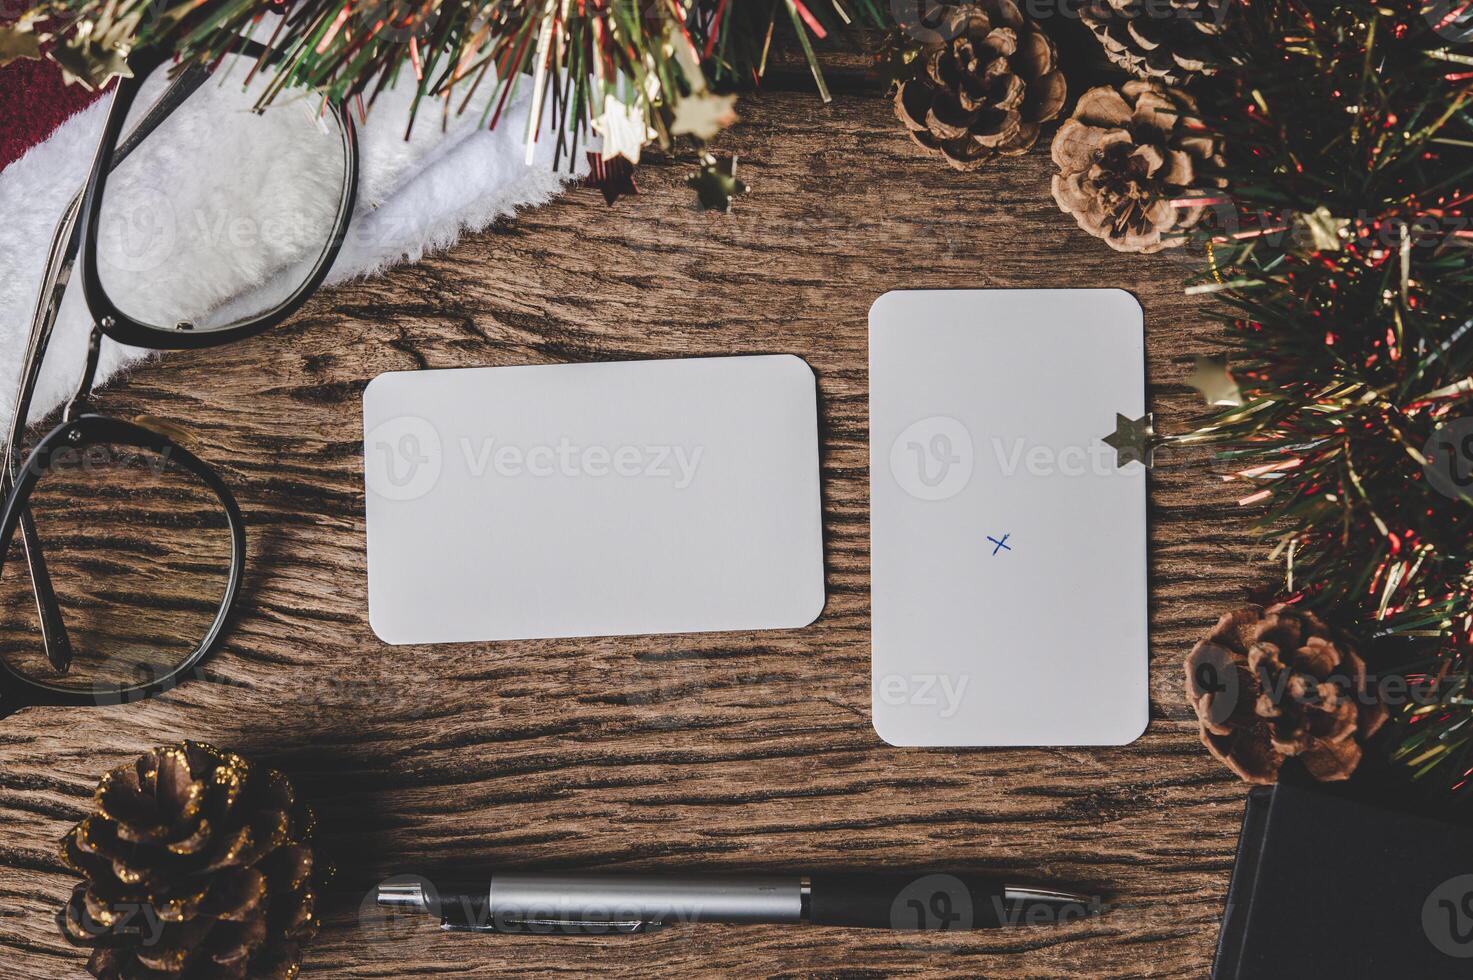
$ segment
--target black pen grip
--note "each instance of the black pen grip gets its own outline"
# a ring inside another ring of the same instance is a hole
[[[1000,880],[972,875],[935,874],[838,873],[810,875],[808,921],[816,925],[918,931],[957,931],[1000,927],[1005,913],[1005,886]]]

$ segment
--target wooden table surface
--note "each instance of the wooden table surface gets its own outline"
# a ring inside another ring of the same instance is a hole
[[[1203,452],[1168,451],[1151,481],[1151,727],[1137,743],[1120,749],[900,750],[881,743],[869,724],[866,311],[883,291],[909,287],[1121,286],[1136,293],[1146,312],[1150,401],[1165,432],[1189,426],[1198,398],[1183,382],[1193,354],[1218,349],[1218,328],[1180,286],[1192,263],[1182,256],[1123,257],[1080,232],[1050,199],[1048,148],[963,176],[914,149],[874,91],[840,93],[828,107],[799,84],[742,101],[743,122],[721,139],[755,189],[729,217],[690,208],[690,157],[642,166],[639,196],[611,207],[585,188],[465,240],[447,254],[317,295],[288,326],[228,348],[171,354],[111,386],[98,401],[107,413],[164,415],[194,430],[199,453],[221,470],[245,509],[252,544],[241,612],[204,680],[145,703],[94,709],[28,709],[0,723],[0,959],[9,978],[81,976],[82,957],[58,938],[52,916],[74,883],[55,858],[56,841],[86,811],[97,776],[155,744],[186,738],[209,741],[282,768],[320,812],[325,849],[339,869],[305,967],[313,978],[462,973],[626,977],[765,976],[1204,977],[1209,969],[1246,791],[1203,750],[1183,702],[1182,659],[1197,635],[1266,573],[1243,513]],[[802,355],[819,377],[828,606],[814,626],[792,631],[392,648],[376,640],[366,620],[360,391],[383,370],[771,352]],[[395,873],[443,874],[475,867],[615,870],[929,868],[992,870],[1081,889],[1117,905],[1107,916],[1063,927],[925,936],[789,927],[697,926],[637,937],[569,938],[444,936],[427,921],[383,917],[363,902],[376,880]],[[1057,615],[1070,615],[1070,596],[1056,596]]]

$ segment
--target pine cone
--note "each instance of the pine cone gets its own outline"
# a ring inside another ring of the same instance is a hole
[[[1202,172],[1223,163],[1216,141],[1205,132],[1192,98],[1158,83],[1132,80],[1117,91],[1111,86],[1094,87],[1081,96],[1070,118],[1061,125],[1052,143],[1052,157],[1061,172],[1052,178],[1052,193],[1061,210],[1074,216],[1079,227],[1120,251],[1150,253],[1185,243],[1185,231],[1200,221],[1204,207],[1181,207],[1171,203],[1191,190],[1222,186],[1222,179]]]
[[[1057,68],[1057,51],[1052,41],[1020,11],[1014,0],[984,0],[980,3],[951,7],[937,31],[938,39],[923,45],[900,78],[894,100],[896,114],[918,146],[941,153],[953,168],[972,171],[996,155],[1020,155],[1036,144],[1042,123],[1054,119],[1062,109],[1068,91],[1064,76]]]
[[[1172,85],[1182,85],[1194,76],[1214,72],[1213,42],[1224,31],[1224,20],[1229,9],[1229,0],[1167,0],[1164,7],[1161,0],[1095,0],[1079,10],[1080,19],[1097,37],[1111,62],[1140,78],[1157,79]]]
[[[1251,605],[1222,616],[1211,632],[1198,643],[1186,660],[1187,692],[1199,719],[1202,740],[1212,754],[1248,783],[1273,783],[1288,757],[1297,757],[1314,779],[1329,781],[1347,779],[1361,762],[1363,744],[1385,723],[1389,712],[1368,687],[1365,665],[1349,642],[1309,611],[1281,603],[1267,609]]]
[[[206,978],[295,978],[300,972],[301,946],[316,934],[311,811],[295,804],[292,787],[283,775],[196,742],[153,750],[102,777],[94,797],[95,811],[62,840],[61,859],[88,880],[78,885],[58,920],[68,941],[94,949],[86,968],[101,980],[202,980]]]

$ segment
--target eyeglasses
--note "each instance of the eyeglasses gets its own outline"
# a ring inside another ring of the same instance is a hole
[[[0,717],[22,706],[112,704],[153,696],[184,680],[217,645],[241,590],[246,550],[243,514],[227,486],[172,424],[144,419],[128,421],[87,412],[105,337],[123,344],[158,350],[215,346],[259,333],[285,320],[322,283],[343,241],[357,196],[357,147],[354,126],[345,105],[312,99],[212,120],[210,140],[199,140],[199,119],[244,104],[220,98],[214,86],[258,83],[267,49],[250,41],[215,64],[173,72],[165,50],[139,51],[115,90],[87,183],[69,204],[56,229],[31,327],[0,476]],[[28,415],[77,258],[83,297],[93,324],[82,378],[56,423],[20,462]]]

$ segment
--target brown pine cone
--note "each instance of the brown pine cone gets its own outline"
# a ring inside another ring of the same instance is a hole
[[[1315,779],[1326,781],[1347,779],[1360,763],[1364,744],[1386,721],[1389,712],[1368,687],[1365,665],[1348,640],[1308,611],[1281,603],[1266,609],[1251,605],[1224,615],[1188,656],[1185,667],[1188,697],[1200,721],[1201,738],[1211,753],[1247,783],[1273,783],[1287,758],[1296,756]]]
[[[1081,96],[1070,118],[1061,125],[1052,142],[1052,157],[1060,171],[1052,180],[1053,196],[1061,209],[1075,217],[1079,227],[1120,251],[1149,253],[1184,244],[1187,230],[1199,221],[1205,208],[1173,204],[1190,191],[1222,186],[1222,179],[1202,172],[1223,163],[1216,141],[1205,132],[1192,98],[1158,83],[1132,80],[1118,91],[1107,85],[1090,89]]]
[[[85,878],[58,919],[67,940],[94,949],[86,968],[100,980],[204,980],[208,978],[295,978],[300,972],[301,946],[317,933],[311,840],[315,824],[309,809],[295,804],[292,786],[283,775],[196,742],[151,750],[134,763],[106,773],[95,792],[93,813],[66,835],[60,848],[63,861]]]
[[[895,112],[917,145],[941,154],[953,168],[966,171],[975,169],[994,156],[1025,154],[1037,141],[1042,123],[1056,118],[1065,103],[1067,87],[1054,44],[1033,21],[1024,16],[1014,0],[982,0],[978,3],[950,8],[933,41],[924,44],[900,77],[894,99]]]
[[[1214,67],[1213,42],[1223,31],[1231,0],[1164,0],[1113,0],[1095,0],[1079,9],[1079,18],[1097,37],[1111,62],[1140,78],[1157,79],[1172,85],[1183,85],[1195,75],[1212,73]]]

